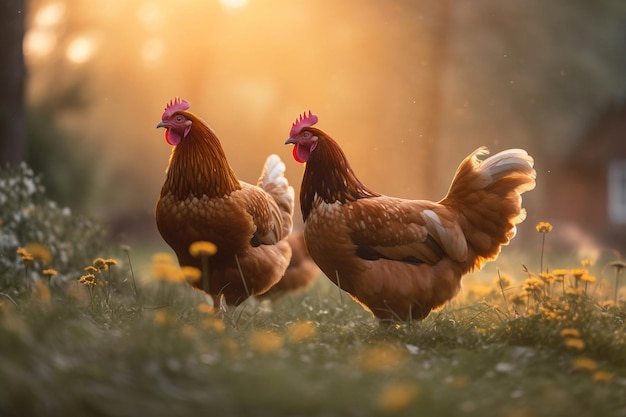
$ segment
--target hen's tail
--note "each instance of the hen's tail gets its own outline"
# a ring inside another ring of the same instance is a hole
[[[267,159],[257,185],[262,188],[273,197],[279,208],[282,222],[282,236],[285,237],[291,233],[293,222],[292,218],[294,209],[294,191],[293,187],[289,186],[288,182],[284,174],[286,169],[285,165],[277,155],[271,154]]]
[[[447,195],[440,203],[450,207],[460,214],[460,223],[471,251],[474,255],[470,268],[479,268],[487,261],[495,258],[499,253],[502,245],[506,245],[516,234],[516,225],[524,220],[526,213],[522,206],[521,194],[534,188],[536,175],[533,165],[533,159],[523,149],[511,149],[503,151],[482,161],[477,157],[488,154],[488,150],[483,147],[476,150],[462,162],[456,173]]]

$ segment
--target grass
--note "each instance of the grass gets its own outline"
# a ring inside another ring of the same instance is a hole
[[[58,259],[59,247],[71,251],[63,231],[44,234],[46,245],[36,246],[37,236],[5,220],[1,232],[19,234],[22,251],[8,244],[2,251],[0,283],[0,415],[15,416],[63,415],[70,416],[184,416],[188,415],[243,416],[413,416],[417,415],[476,416],[626,416],[626,308],[615,270],[587,264],[563,271],[521,272],[519,277],[496,276],[492,282],[467,280],[463,293],[445,308],[432,313],[424,322],[381,328],[370,315],[322,276],[312,288],[271,303],[249,300],[236,310],[233,325],[225,325],[207,303],[203,294],[190,288],[168,255],[156,254],[149,268],[132,267],[134,253],[97,242],[82,242],[71,262]],[[76,224],[69,222],[65,226],[72,237]],[[59,264],[55,275],[48,271]],[[0,218],[9,219],[0,209]]]

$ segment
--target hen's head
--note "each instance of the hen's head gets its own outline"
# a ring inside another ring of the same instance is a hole
[[[292,125],[289,136],[285,143],[286,144],[294,144],[293,153],[294,159],[298,162],[303,163],[308,161],[311,153],[316,147],[319,139],[316,133],[315,129],[308,129],[317,123],[318,117],[309,110],[308,115],[305,113],[301,114]]]
[[[157,129],[162,127],[166,129],[165,137],[168,144],[175,146],[179,144],[188,134],[191,128],[192,122],[185,114],[184,112],[190,108],[189,102],[183,99],[177,97],[170,101],[165,108],[161,122],[157,125]]]

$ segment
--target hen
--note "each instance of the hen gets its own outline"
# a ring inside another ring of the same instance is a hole
[[[238,180],[215,133],[205,122],[189,111],[190,103],[177,97],[168,104],[157,127],[164,127],[166,141],[173,147],[166,173],[166,178],[156,206],[156,223],[161,236],[175,252],[181,266],[192,266],[205,271],[202,278],[193,285],[211,295],[216,307],[220,306],[222,295],[227,305],[236,306],[251,295],[264,293],[282,277],[290,261],[291,249],[286,239],[291,230],[294,201],[294,192],[284,176],[285,166],[276,154],[269,156],[257,184],[252,185]],[[202,259],[192,256],[189,251],[190,245],[198,241],[209,241],[217,245],[217,253],[203,259],[209,263],[202,266]]]
[[[533,160],[523,149],[509,149],[481,161],[477,158],[487,154],[486,148],[480,148],[467,157],[460,165],[445,198],[438,202],[402,199],[385,196],[371,190],[357,178],[340,146],[326,133],[313,126],[319,119],[309,111],[294,122],[286,144],[294,144],[293,155],[296,161],[306,163],[300,194],[306,244],[313,259],[327,276],[383,322],[417,320],[425,318],[433,308],[441,306],[458,292],[462,275],[482,267],[485,262],[496,258],[500,251],[515,235],[515,226],[526,217],[521,205],[521,194],[535,187]]]

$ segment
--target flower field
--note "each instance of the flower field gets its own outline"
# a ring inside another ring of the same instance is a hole
[[[103,227],[92,220],[81,218],[47,200],[37,177],[25,166],[0,170],[0,415],[15,416],[63,415],[70,416],[238,416],[400,416],[404,415],[529,417],[536,416],[626,416],[626,264],[618,260],[598,265],[582,258],[577,264],[549,270],[545,248],[553,226],[547,223],[537,224],[537,272],[520,265],[514,277],[499,272],[492,277],[467,277],[462,293],[443,309],[430,314],[423,322],[380,327],[374,318],[321,275],[310,289],[272,301],[249,300],[227,317],[214,311],[204,295],[187,285],[204,272],[180,267],[170,253],[154,253],[146,267],[139,267],[133,249],[107,243]],[[208,243],[199,243],[191,249],[200,256],[211,256],[216,250]]]

